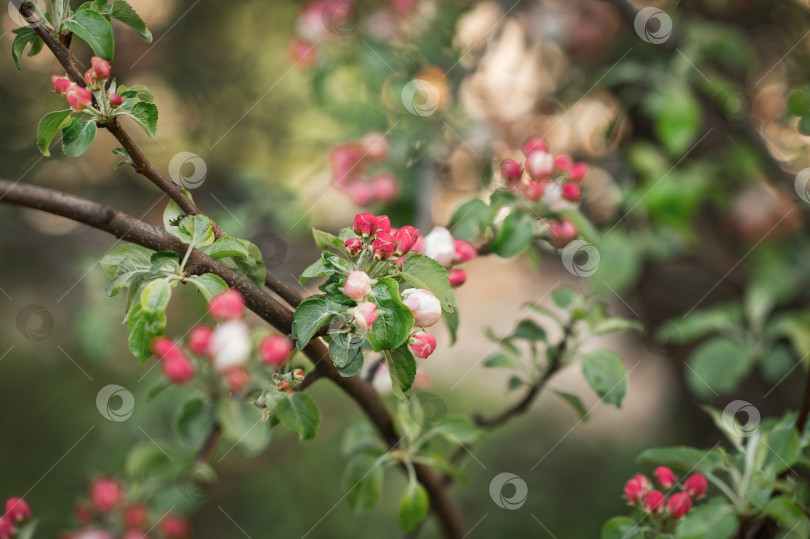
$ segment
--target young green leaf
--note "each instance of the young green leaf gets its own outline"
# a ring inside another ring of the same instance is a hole
[[[444,320],[449,332],[450,338],[450,346],[454,346],[457,340],[457,335],[459,324],[459,316],[458,309],[455,309],[451,312],[445,311],[442,317]]]
[[[151,43],[152,39],[152,35],[143,20],[129,4],[123,0],[114,0],[110,16],[122,22],[137,32],[144,42]]]
[[[404,393],[408,391],[412,386],[415,379],[416,371],[416,362],[412,353],[407,345],[403,345],[393,350],[386,350],[384,354],[392,382],[392,390],[395,395],[404,399]]]
[[[42,154],[47,157],[50,156],[50,146],[53,139],[61,128],[70,122],[72,109],[51,112],[43,116],[38,125],[37,130],[37,147]]]
[[[206,436],[210,431],[215,419],[214,407],[210,400],[194,397],[184,403],[175,421],[175,429],[179,439],[189,445],[196,447],[200,446],[203,442]]]
[[[582,360],[582,367],[584,376],[589,385],[606,404],[611,404],[619,408],[626,392],[626,371],[619,357],[614,353],[608,350],[598,349],[585,354]]]
[[[336,312],[330,306],[326,300],[325,296],[319,295],[308,297],[296,308],[292,328],[292,337],[296,340],[296,344],[299,350],[302,350],[319,328],[329,323]]]
[[[679,447],[672,447],[649,448],[641,452],[637,459],[640,462],[648,462],[690,472],[694,471],[702,473],[708,473],[720,466],[723,466],[723,459],[717,450],[704,450],[688,447]]]
[[[140,126],[150,137],[154,137],[156,133],[157,125],[159,114],[156,104],[139,101],[133,105],[131,109],[123,113],[128,116]]]
[[[688,368],[686,372],[686,379],[687,383],[696,395],[703,398],[709,398],[718,394],[731,393],[750,372],[753,366],[755,358],[749,347],[738,341],[722,337],[716,337],[702,344],[693,352],[688,361]]]
[[[69,123],[62,128],[62,143],[64,155],[75,157],[82,155],[92,144],[96,135],[97,127],[94,120],[83,120],[73,117]]]
[[[255,406],[245,401],[224,398],[219,401],[216,411],[216,417],[223,430],[223,437],[232,443],[238,445],[247,456],[255,456],[262,452],[270,442],[271,432],[269,425],[263,421],[261,413]]]
[[[330,248],[335,249],[341,252],[345,252],[344,245],[344,241],[338,237],[324,231],[313,229],[312,231],[315,242],[318,247],[322,249],[326,249]]]
[[[414,323],[414,317],[410,310],[402,302],[399,296],[398,285],[393,279],[385,277],[378,280],[372,287],[372,295],[371,299],[377,306],[377,319],[368,330],[367,336],[372,346],[375,351],[388,350],[393,350],[406,342]]]
[[[207,302],[217,295],[228,290],[228,286],[222,278],[214,274],[205,274],[201,275],[188,276],[187,281],[196,286],[203,295]]]
[[[263,287],[266,277],[266,269],[263,255],[259,248],[252,242],[245,240],[241,240],[247,249],[248,254],[247,258],[236,258],[232,259],[237,272],[243,275],[258,286]]]
[[[350,506],[356,512],[367,510],[377,505],[381,496],[384,474],[384,469],[381,463],[382,450],[369,448],[351,458],[346,466],[343,478],[343,488],[346,493],[346,498]]]
[[[434,430],[446,438],[451,442],[455,444],[469,444],[478,440],[483,433],[468,417],[448,417],[440,424]],[[418,400],[414,398],[414,403]]]
[[[454,213],[450,220],[448,227],[454,237],[460,239],[471,241],[483,236],[491,220],[490,209],[488,204],[480,199],[474,198],[460,206]]]
[[[217,239],[211,244],[200,249],[200,250],[208,255],[215,260],[219,260],[223,258],[247,258],[249,255],[248,248],[242,240],[232,237],[222,237]]]
[[[588,411],[585,407],[580,398],[576,395],[569,393],[564,392],[557,390],[552,391],[559,396],[568,403],[576,410],[579,415],[581,420],[584,422],[588,421],[589,417]]]
[[[125,262],[134,269],[139,268],[147,269],[151,266],[150,259],[154,252],[146,248],[133,244],[123,244],[114,248],[102,258],[99,264],[110,279],[114,279],[118,276],[117,272],[122,263]]]
[[[143,312],[151,316],[157,313],[164,312],[169,303],[171,296],[171,286],[166,279],[158,279],[153,281],[145,287],[141,293],[140,305]]]
[[[362,367],[364,362],[363,345],[363,339],[344,333],[333,334],[329,347],[329,352],[335,366],[339,369],[342,376],[347,377],[351,376],[359,372]]]
[[[128,343],[131,352],[142,361],[141,363],[145,362],[152,354],[150,347],[151,341],[156,337],[164,334],[166,326],[166,321],[165,312],[161,311],[152,315],[147,315],[142,309],[140,303],[134,303],[128,314],[127,322],[130,332]]]
[[[30,28],[21,28],[14,31],[16,35],[12,43],[12,57],[17,69],[21,69],[20,60],[26,48],[30,43],[28,56],[34,56],[39,52],[44,44],[34,29]]]
[[[305,393],[296,392],[279,401],[273,409],[273,413],[286,427],[299,433],[302,441],[314,438],[317,432],[318,426],[320,419],[319,411],[315,403],[309,395]]]
[[[603,527],[601,531],[601,539],[644,539],[644,531],[633,518],[623,517],[615,517],[609,520]]]
[[[423,288],[431,291],[441,303],[444,310],[450,312],[454,311],[456,300],[455,295],[450,286],[446,269],[436,261],[429,257],[419,254],[413,254],[404,262],[401,276],[412,285],[417,288]]]
[[[515,256],[530,244],[534,236],[534,224],[533,220],[530,216],[520,212],[512,212],[503,221],[499,230],[491,244],[491,248],[493,252],[502,258],[509,258]]]
[[[400,523],[404,531],[409,532],[413,531],[426,515],[429,507],[429,501],[427,493],[420,483],[414,481],[409,484],[405,491],[401,500],[399,516]]]
[[[81,10],[75,12],[67,19],[63,23],[65,27],[87,43],[96,55],[108,60],[112,60],[114,55],[114,39],[112,27],[108,19],[96,11],[90,10]]]
[[[739,522],[733,508],[725,502],[723,498],[714,498],[695,508],[679,521],[674,534],[675,539],[730,539],[737,534],[739,527]]]
[[[199,215],[190,215],[182,218],[178,226],[178,231],[180,239],[187,243],[196,247],[201,247],[209,245],[213,243],[215,238],[211,222],[207,216]]]

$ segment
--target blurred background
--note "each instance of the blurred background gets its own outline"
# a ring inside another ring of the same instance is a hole
[[[625,511],[620,489],[630,474],[647,469],[634,460],[644,447],[675,444],[710,446],[721,440],[699,403],[722,407],[737,397],[750,401],[765,415],[779,415],[798,404],[803,380],[797,365],[810,338],[806,305],[810,247],[806,236],[808,144],[808,1],[728,0],[663,2],[581,1],[362,1],[326,35],[315,35],[302,2],[131,0],[156,37],[150,45],[119,25],[113,76],[126,85],[147,84],[161,109],[157,137],[149,140],[134,124],[128,126],[146,154],[164,173],[178,152],[192,152],[205,162],[206,178],[193,192],[196,203],[230,233],[256,242],[270,271],[296,287],[298,274],[318,256],[309,227],[338,231],[361,210],[390,214],[394,225],[444,226],[458,205],[497,186],[499,160],[514,156],[528,136],[544,136],[555,153],[569,153],[592,167],[583,189],[583,212],[602,233],[600,268],[586,280],[566,272],[554,251],[540,247],[509,261],[484,256],[467,265],[468,282],[457,291],[462,322],[456,346],[440,334],[440,349],[423,364],[431,382],[421,391],[439,395],[451,413],[496,412],[519,396],[507,390],[508,373],[484,369],[479,363],[494,350],[481,331],[510,332],[527,302],[547,303],[550,290],[564,284],[603,295],[612,313],[641,321],[647,331],[597,343],[618,351],[631,375],[622,409],[605,407],[587,387],[576,364],[553,379],[551,387],[580,395],[592,413],[587,423],[555,396],[543,395],[530,412],[477,443],[463,465],[469,484],[450,489],[475,537],[514,536],[594,538],[607,518]],[[169,445],[182,390],[147,396],[162,376],[152,362],[142,365],[127,351],[122,297],[105,297],[106,278],[96,262],[116,241],[103,234],[45,214],[1,206],[0,225],[0,497],[25,493],[39,518],[42,538],[73,527],[71,511],[91,476],[120,474],[131,447],[157,442],[172,459],[184,451]],[[357,518],[343,499],[341,440],[347,425],[361,416],[358,409],[327,382],[311,388],[323,416],[317,439],[300,444],[291,432],[275,428],[269,450],[251,459],[232,454],[214,464],[219,478],[191,515],[198,537],[400,537],[396,514],[405,478],[388,473],[381,505]],[[166,198],[126,166],[115,172],[114,140],[103,131],[83,158],[41,157],[34,144],[37,121],[63,105],[48,83],[60,66],[46,51],[16,69],[8,53],[0,64],[0,176],[83,195],[159,225]],[[655,338],[662,325],[708,307],[740,302],[757,282],[775,284],[775,310],[797,314],[793,324],[726,392],[697,396],[686,361],[695,347]],[[367,174],[392,176],[378,191],[344,189],[333,182],[328,156],[334,146],[358,140],[371,131],[385,134],[392,153]],[[488,495],[491,478],[508,470],[528,483],[527,503],[518,511],[501,510]],[[95,395],[107,384],[120,384],[135,395],[135,413],[124,422],[107,421],[98,412]],[[205,309],[202,300],[189,292],[172,301],[169,333],[183,333]],[[424,101],[404,99],[408,83],[427,80],[435,91]],[[0,21],[3,47],[9,51],[15,20],[5,14]],[[79,44],[74,51],[87,65],[90,53]],[[431,519],[421,536],[440,535]]]

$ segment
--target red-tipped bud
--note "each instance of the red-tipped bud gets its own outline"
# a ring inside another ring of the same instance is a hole
[[[560,154],[554,157],[554,168],[555,172],[563,172],[568,171],[572,167],[574,163],[572,157],[567,154]]]
[[[449,281],[452,286],[456,287],[460,286],[466,282],[467,278],[467,275],[464,269],[455,268],[448,271],[448,277]]]
[[[659,485],[664,489],[668,489],[675,485],[677,481],[676,477],[673,471],[667,467],[661,466],[656,468],[653,474]]]
[[[393,236],[395,244],[395,248],[394,253],[397,255],[404,255],[412,250],[419,236],[419,231],[415,227],[409,226],[404,226],[397,230]]]
[[[154,355],[161,359],[171,354],[180,352],[180,348],[176,342],[169,338],[164,336],[154,337],[150,344],[150,347]]]
[[[382,260],[386,260],[392,257],[396,248],[396,244],[394,238],[387,232],[380,231],[372,243],[372,250],[375,258]]]
[[[24,522],[30,519],[31,515],[31,509],[28,503],[21,498],[15,497],[11,497],[6,501],[5,510],[6,517],[10,518],[13,522],[20,523]]]
[[[454,239],[455,257],[455,261],[463,263],[474,259],[478,254],[477,249],[470,243],[464,240],[458,239]]]
[[[304,39],[295,37],[288,42],[287,50],[290,60],[294,63],[296,67],[300,67],[305,69],[313,67],[318,62],[319,56],[319,51],[316,44]]]
[[[242,367],[233,367],[226,370],[224,373],[229,390],[231,393],[239,391],[245,388],[249,381],[249,373]]]
[[[570,201],[575,202],[579,201],[581,194],[581,190],[579,186],[575,183],[569,182],[564,184],[562,188],[561,193],[562,197]]]
[[[575,226],[568,219],[563,219],[563,222],[553,221],[550,225],[550,229],[551,241],[558,249],[563,247],[578,237],[578,232]]]
[[[119,505],[122,501],[124,497],[124,489],[116,479],[108,477],[101,477],[91,481],[89,488],[89,499],[94,509],[100,513],[108,513]]]
[[[76,521],[80,524],[88,524],[93,518],[93,508],[88,501],[78,501],[74,506],[73,511],[73,515]]]
[[[97,56],[93,56],[91,59],[91,69],[94,73],[96,80],[101,81],[107,80],[110,76],[110,66],[109,62]]]
[[[378,223],[377,218],[373,215],[369,213],[362,213],[355,216],[353,227],[353,231],[360,236],[367,237],[373,235],[378,229],[377,227]]]
[[[259,348],[259,354],[263,362],[269,366],[276,367],[283,365],[289,358],[294,347],[292,342],[286,336],[276,334],[265,337],[261,342]]]
[[[215,296],[210,300],[208,308],[211,317],[220,320],[231,320],[243,317],[245,310],[244,298],[240,292],[234,289],[230,289]]]
[[[130,529],[143,530],[148,528],[150,520],[149,509],[146,505],[137,503],[125,506],[122,512],[122,522],[125,529]]]
[[[391,234],[391,225],[389,217],[385,215],[376,216],[377,222],[376,227],[376,231],[383,232]]]
[[[4,516],[0,516],[0,539],[11,539],[15,534],[15,530],[11,519],[7,516],[3,515]]]
[[[74,84],[67,78],[58,76],[55,75],[51,77],[51,82],[55,92],[62,95],[66,94],[67,90]]]
[[[165,539],[188,539],[191,535],[192,530],[188,521],[184,518],[176,514],[170,514],[161,520],[159,527],[160,532]]]
[[[409,347],[415,356],[424,359],[431,355],[434,351],[436,347],[436,340],[432,335],[426,332],[420,332],[411,336],[409,340]]]
[[[655,514],[662,512],[665,506],[666,500],[664,495],[659,490],[653,490],[648,492],[643,496],[642,505],[645,511]]]
[[[87,85],[91,87],[94,87],[96,83],[96,76],[94,71],[91,67],[91,69],[88,69],[84,75],[84,80]]]
[[[527,155],[525,166],[527,173],[534,179],[545,179],[554,171],[554,160],[551,154],[543,151],[535,151]]]
[[[636,474],[627,482],[624,488],[624,496],[632,503],[638,503],[646,492],[648,492],[651,488],[651,483],[644,475]]]
[[[206,325],[198,325],[191,330],[188,340],[188,345],[191,351],[195,354],[204,356],[209,355],[209,350],[213,329]]]
[[[302,369],[294,369],[292,372],[292,376],[293,380],[297,382],[301,382],[305,379],[306,375]]]
[[[290,384],[288,381],[284,380],[279,380],[276,384],[278,390],[283,391],[281,392],[286,392],[290,390]]]
[[[112,107],[117,107],[121,106],[123,102],[123,97],[118,94],[113,93],[109,93],[107,97],[109,102]]]
[[[171,353],[165,356],[162,360],[162,370],[165,377],[171,382],[177,384],[183,384],[189,381],[193,377],[195,370],[193,362],[189,359],[178,349],[180,353]]]
[[[522,148],[524,155],[528,155],[533,152],[537,151],[548,152],[549,148],[547,142],[543,139],[539,137],[532,137],[525,142]]]
[[[568,172],[569,178],[573,181],[579,183],[583,180],[587,173],[589,166],[585,163],[575,163]]]
[[[74,84],[69,87],[65,94],[66,99],[69,105],[73,110],[80,111],[88,107],[92,101],[92,93],[87,89]]]
[[[440,302],[430,290],[411,288],[405,290],[402,294],[403,302],[411,311],[414,316],[415,324],[423,328],[431,326],[438,322],[441,318],[442,310]]]
[[[501,176],[508,182],[512,182],[520,180],[522,173],[522,166],[514,160],[510,159],[506,159],[501,162],[500,168]]]
[[[377,305],[371,302],[366,302],[359,305],[353,309],[354,320],[358,328],[367,331],[377,319],[377,315],[376,311]]]
[[[357,238],[350,238],[344,242],[344,247],[351,256],[356,256],[362,251],[363,247],[362,239]]]
[[[683,492],[672,495],[667,504],[667,512],[672,518],[677,519],[681,518],[688,513],[692,506],[692,501],[688,493]]]
[[[544,181],[531,181],[522,185],[522,191],[524,195],[529,199],[535,202],[539,201],[543,194],[548,181],[542,180]]]
[[[707,479],[701,474],[696,473],[688,477],[684,483],[683,490],[689,494],[694,499],[699,499],[703,497],[708,487]]]
[[[344,294],[356,302],[361,302],[368,296],[371,291],[371,279],[365,271],[356,270],[349,274],[343,288]]]

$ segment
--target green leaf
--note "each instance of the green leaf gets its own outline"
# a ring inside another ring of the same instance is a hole
[[[403,495],[400,504],[399,520],[404,531],[409,532],[413,531],[416,527],[424,518],[427,514],[429,506],[429,501],[427,493],[420,483],[415,481],[410,482]]]
[[[179,223],[178,230],[180,239],[187,243],[196,247],[200,247],[209,245],[213,243],[215,238],[211,222],[207,216],[199,215],[190,215],[183,218]]]
[[[37,130],[37,147],[44,157],[50,156],[50,146],[53,139],[61,128],[70,122],[72,111],[70,108],[65,110],[51,112],[43,116],[38,125]]]
[[[686,85],[668,84],[657,87],[658,91],[650,94],[645,104],[647,113],[652,117],[656,133],[659,139],[671,154],[679,156],[683,154],[695,140],[701,124],[701,105]]]
[[[420,254],[413,254],[404,262],[401,276],[416,288],[426,289],[432,292],[440,302],[445,311],[450,312],[454,311],[456,300],[455,295],[450,286],[446,268],[431,258]]]
[[[39,52],[44,44],[34,29],[30,28],[21,28],[15,32],[16,35],[12,43],[12,57],[17,69],[21,69],[20,60],[26,48],[30,43],[28,56],[33,56]]]
[[[202,275],[194,275],[187,278],[187,280],[198,288],[205,298],[206,302],[210,301],[215,296],[228,290],[228,285],[222,278],[214,274],[204,274]]]
[[[639,278],[643,259],[640,247],[643,241],[616,228],[609,234],[605,235],[597,245],[599,257],[598,265],[594,273],[588,277],[589,284],[596,290],[605,294],[620,293],[627,291]]]
[[[138,479],[153,478],[170,474],[177,468],[173,465],[171,457],[161,448],[150,441],[146,441],[132,448],[127,455],[124,467],[125,474],[131,479]]]
[[[369,449],[352,457],[347,464],[343,478],[343,488],[346,493],[346,499],[355,512],[371,509],[378,503],[381,496],[384,474],[384,469],[381,464],[382,450],[373,450]]]
[[[314,438],[317,432],[320,419],[319,411],[315,403],[307,393],[295,392],[280,400],[273,409],[273,413],[286,427],[299,433],[302,441]]]
[[[474,198],[460,206],[454,213],[450,220],[448,227],[454,238],[462,239],[468,241],[473,241],[483,236],[491,221],[490,207],[487,203],[479,199]]]
[[[367,336],[372,346],[375,351],[394,350],[407,340],[414,323],[414,317],[410,310],[400,299],[397,283],[393,279],[387,277],[378,279],[376,283],[372,285],[372,294],[371,299],[377,306],[376,314],[377,319],[368,330]]]
[[[582,361],[583,374],[589,385],[606,404],[611,404],[619,408],[626,392],[626,371],[618,355],[608,350],[600,349],[584,354]]]
[[[130,269],[122,268],[122,273],[116,276],[112,283],[105,289],[106,296],[113,297],[118,294],[123,287],[127,287],[132,285],[137,277],[145,275],[149,271],[146,269]]]
[[[523,361],[521,356],[511,351],[502,351],[494,354],[484,361],[484,367],[489,368],[500,368],[523,369]]]
[[[576,410],[579,415],[581,420],[584,422],[588,421],[589,417],[588,411],[578,396],[570,393],[564,392],[557,390],[552,391],[559,396],[568,403]]]
[[[691,355],[687,364],[686,379],[687,383],[696,395],[702,398],[707,398],[720,394],[726,394],[732,392],[749,373],[753,365],[754,356],[748,346],[738,341],[722,337],[716,337],[700,345]]]
[[[171,285],[164,279],[159,279],[153,281],[142,290],[140,304],[143,311],[151,315],[165,311],[169,303],[171,296]]]
[[[547,337],[545,330],[533,321],[528,319],[524,319],[519,322],[513,334],[513,338],[525,339],[531,341],[546,341]]]
[[[158,119],[159,113],[156,104],[139,101],[133,105],[129,111],[124,111],[124,114],[128,116],[140,126],[150,137],[154,137],[156,133]]]
[[[530,216],[520,212],[513,212],[506,216],[499,229],[491,245],[491,250],[496,254],[502,258],[509,258],[518,254],[531,243],[534,236],[534,224],[533,220]]]
[[[292,337],[296,340],[296,344],[299,350],[302,350],[308,343],[316,332],[323,326],[328,324],[336,313],[330,306],[324,295],[315,295],[304,299],[300,305],[296,308],[292,328]]]
[[[729,539],[737,533],[739,526],[739,522],[731,506],[726,503],[722,498],[715,498],[697,507],[680,520],[675,530],[675,539]]]
[[[247,258],[249,255],[248,248],[242,240],[232,237],[222,237],[217,239],[210,245],[202,247],[200,250],[215,260],[219,260],[223,258]]]
[[[112,60],[114,55],[114,39],[112,27],[109,20],[102,15],[95,11],[89,10],[82,10],[76,12],[63,22],[65,27],[87,43],[96,55],[108,60]]]
[[[73,117],[69,123],[62,128],[62,143],[64,155],[75,157],[82,155],[92,144],[96,135],[97,127],[94,120],[83,120]]]
[[[451,312],[445,311],[442,317],[444,320],[449,332],[450,338],[450,346],[454,346],[457,340],[457,335],[459,324],[459,316],[458,309],[453,308],[455,309]]]
[[[300,283],[303,284],[309,279],[321,276],[329,275],[330,273],[327,272],[324,263],[323,258],[320,258],[306,268],[302,273],[299,280]]]
[[[150,347],[151,342],[155,337],[165,334],[166,322],[165,312],[162,311],[149,315],[142,310],[141,303],[135,303],[129,312],[127,321],[130,331],[128,342],[129,348],[132,353],[141,360],[141,363],[145,362],[152,354]]]
[[[787,496],[780,496],[770,500],[764,510],[764,513],[774,519],[784,529],[789,530],[788,534],[779,536],[784,538],[791,537],[798,539],[810,537],[810,521],[807,516],[799,505]]]
[[[451,442],[455,444],[469,444],[474,442],[480,438],[484,431],[479,428],[467,417],[448,417],[442,423],[435,427],[435,431],[446,438]],[[414,403],[418,400],[414,398]]]
[[[246,259],[238,258],[233,259],[237,271],[246,277],[259,287],[263,287],[266,279],[266,269],[262,253],[258,247],[252,242],[245,240],[241,240],[246,247],[249,255]]]
[[[316,245],[322,249],[326,249],[330,248],[335,249],[341,252],[345,252],[344,245],[344,241],[338,237],[324,231],[313,229],[312,232]]]
[[[662,325],[655,337],[665,342],[678,343],[692,341],[710,333],[726,331],[739,327],[742,322],[742,307],[736,303],[715,306],[705,309],[697,310],[681,318],[671,319]]]
[[[629,330],[643,331],[643,325],[636,321],[618,317],[609,317],[594,323],[591,327],[591,333],[594,335],[600,335]]]
[[[564,286],[554,290],[552,293],[552,300],[555,306],[564,310],[568,310],[573,305],[581,301],[581,296],[571,288],[566,286]]]
[[[774,317],[767,326],[766,330],[766,334],[769,338],[784,337],[790,341],[795,353],[799,357],[803,357],[810,348],[810,312],[788,312]]]
[[[186,214],[175,201],[170,199],[164,210],[163,217],[163,225],[165,230],[176,237],[180,237],[180,234],[178,224],[181,219],[186,216]]]
[[[179,269],[179,256],[176,252],[170,251],[162,251],[153,253],[150,259],[152,273],[167,273],[176,274]]]
[[[637,459],[640,462],[649,462],[685,471],[694,471],[702,473],[708,473],[722,465],[723,461],[719,453],[715,450],[703,450],[682,446],[676,447],[648,448],[641,452]]]
[[[150,268],[151,264],[151,256],[155,252],[135,244],[123,244],[117,246],[109,251],[101,260],[99,264],[110,279],[116,278],[120,273],[119,268],[124,264],[133,269],[137,268],[146,269]]]
[[[404,392],[408,391],[412,386],[415,379],[416,371],[416,362],[413,355],[407,345],[403,345],[396,349],[384,352],[385,357],[392,383],[392,390],[395,395],[401,398],[404,397]]]
[[[335,366],[339,369],[342,376],[347,377],[352,376],[360,371],[364,363],[363,345],[364,339],[345,333],[333,334],[329,347],[329,352]]]
[[[110,16],[120,21],[128,26],[138,33],[144,42],[151,43],[152,39],[152,35],[143,20],[129,4],[123,0],[114,0]]]
[[[622,516],[610,519],[603,527],[601,531],[601,539],[644,539],[644,533],[642,528],[636,521],[628,517]]]
[[[229,398],[223,398],[218,404],[216,412],[217,420],[223,429],[223,437],[232,443],[238,445],[247,456],[255,456],[262,452],[269,444],[271,432],[268,424],[262,420],[262,412],[250,403]]]
[[[215,420],[215,413],[213,404],[210,400],[195,397],[185,402],[178,415],[175,422],[175,429],[180,440],[193,447],[199,447],[204,441],[210,431]]]
[[[128,88],[123,85],[119,87],[119,95],[125,98],[129,98],[138,101],[149,103],[154,103],[154,96],[147,86],[143,85],[135,85]]]

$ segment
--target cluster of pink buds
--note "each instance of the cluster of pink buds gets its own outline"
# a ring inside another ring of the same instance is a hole
[[[60,534],[60,539],[112,539],[116,537],[122,539],[150,539],[146,532],[156,529],[160,537],[167,539],[190,539],[192,531],[189,522],[182,516],[172,513],[165,515],[157,522],[153,522],[149,507],[137,501],[127,501],[127,493],[125,488],[117,479],[110,477],[98,477],[90,482],[87,499],[79,501],[74,508],[74,518],[82,526],[82,530]],[[123,534],[113,534],[105,528],[113,526],[112,521],[119,521]]]
[[[65,97],[70,107],[76,111],[86,110],[91,104],[93,97],[92,91],[104,90],[105,84],[110,78],[110,66],[109,62],[95,55],[91,60],[91,68],[84,74],[84,81],[88,87],[82,87],[65,77],[55,75],[51,77],[51,82],[55,92]],[[123,102],[123,98],[115,93],[109,93],[106,98],[112,108],[120,106]]]
[[[624,494],[631,505],[638,506],[651,515],[662,515],[676,520],[682,518],[690,511],[693,501],[699,500],[705,495],[708,485],[706,478],[701,474],[697,473],[689,476],[682,485],[682,491],[668,497],[660,490],[654,489],[650,480],[642,474],[637,474],[628,481],[624,488]],[[654,471],[655,480],[663,490],[670,491],[677,485],[678,481],[673,471],[667,467],[661,466]]]
[[[0,518],[0,539],[9,539],[14,538],[17,532],[14,526],[27,522],[31,517],[31,509],[28,503],[20,497],[10,497],[5,504],[5,513]]]
[[[356,215],[353,225],[353,231],[360,237],[347,239],[344,243],[344,247],[352,257],[356,257],[370,254],[376,261],[385,261],[392,260],[392,263],[400,263],[405,260],[401,258],[413,250],[419,238],[419,231],[410,225],[399,228],[392,228],[388,217],[384,215],[378,216],[366,213]]]
[[[543,138],[533,137],[524,142],[522,149],[525,160],[522,164],[512,159],[506,159],[501,163],[500,170],[502,177],[513,192],[520,193],[533,202],[538,202],[553,212],[577,205],[581,198],[581,186],[588,171],[588,164],[575,162],[570,155],[564,154],[555,155],[549,152],[549,146]],[[578,233],[573,224],[565,219],[549,222],[549,231],[552,243],[559,248],[577,238]]]
[[[188,350],[195,356],[208,360],[213,369],[221,374],[230,392],[236,392],[245,388],[251,379],[247,364],[253,352],[253,345],[250,338],[250,331],[243,319],[246,312],[244,298],[237,290],[230,289],[210,299],[208,307],[209,316],[219,323],[214,327],[204,324],[197,325],[190,331],[187,341]],[[180,344],[167,337],[156,337],[151,344],[152,351],[161,360],[164,376],[174,384],[184,384],[192,379],[196,370],[195,364]],[[263,364],[276,369],[284,365],[292,355],[293,345],[292,341],[284,335],[273,334],[266,337],[259,343],[257,353]]]
[[[455,266],[462,263],[470,261],[478,256],[478,251],[472,244],[464,240],[454,238],[448,229],[437,225],[424,238],[420,238],[415,245],[414,250],[437,261],[448,269],[448,277],[451,285],[457,287],[465,283],[467,279],[466,271]]]
[[[349,0],[314,0],[304,4],[299,11],[296,27],[297,33],[288,46],[288,54],[295,65],[305,68],[313,67],[319,60],[318,42],[335,41],[348,34],[357,26],[357,9],[354,3]]]
[[[398,191],[398,182],[394,176],[386,172],[380,172],[373,176],[367,173],[370,165],[383,163],[387,159],[390,150],[388,141],[383,134],[376,132],[369,132],[358,141],[353,141],[340,144],[332,148],[329,153],[329,162],[332,183],[337,189],[346,193],[359,206],[365,206],[377,202],[388,202],[395,198]]]

